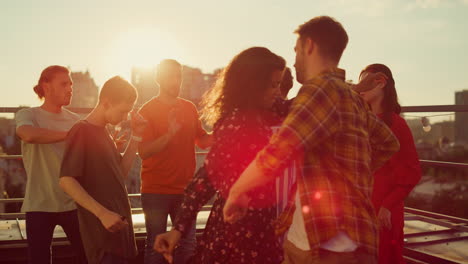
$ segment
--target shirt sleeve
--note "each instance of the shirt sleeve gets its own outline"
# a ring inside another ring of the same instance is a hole
[[[390,209],[397,204],[405,199],[421,179],[421,169],[418,156],[411,131],[405,121],[400,117],[394,118],[394,123],[392,127],[392,130],[400,143],[400,150],[391,158],[390,162],[394,171],[396,186],[384,200],[382,204],[383,207]]]
[[[319,86],[312,84],[303,86],[299,92],[298,96],[293,101],[290,112],[281,126],[278,132],[273,135],[268,145],[258,154],[256,159],[257,165],[265,175],[275,175],[275,172],[285,167],[293,156],[305,148],[311,149],[321,142],[334,134],[340,128],[340,120],[337,108],[337,95],[331,94],[325,87],[326,85]]]
[[[371,147],[371,169],[373,172],[382,166],[390,159],[393,154],[399,150],[399,142],[390,129],[390,128],[375,115],[369,111],[368,118],[368,123],[369,139]]]
[[[182,202],[181,209],[176,216],[174,223],[174,228],[182,233],[182,237],[186,235],[187,231],[189,231],[191,227],[196,220],[198,213],[201,209],[213,196],[217,192],[211,184],[208,178],[205,167],[201,167],[198,171],[185,190],[184,193],[183,204]]]
[[[66,146],[65,147],[64,155],[62,160],[60,173],[60,177],[68,176],[77,178],[82,177],[84,173],[86,149],[86,137],[84,129],[79,126],[80,125],[76,125],[69,132],[65,141]]]
[[[31,110],[32,109],[23,109],[19,111],[15,114],[16,128],[27,125],[34,126],[35,126],[33,120],[33,114]]]

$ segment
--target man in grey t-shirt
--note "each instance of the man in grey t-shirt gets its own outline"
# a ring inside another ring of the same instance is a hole
[[[64,140],[69,129],[79,120],[79,116],[63,108],[70,103],[72,92],[72,81],[67,68],[60,66],[50,66],[43,70],[38,83],[34,89],[39,98],[45,100],[40,107],[27,108],[17,112],[15,117],[17,129],[17,134],[22,140],[23,163],[28,177],[25,198],[21,210],[26,213],[26,227],[28,246],[29,263],[51,263],[51,243],[56,225],[60,225],[64,230],[74,249],[79,263],[86,263],[84,251],[81,240],[75,202],[58,186],[60,166],[64,150]]]

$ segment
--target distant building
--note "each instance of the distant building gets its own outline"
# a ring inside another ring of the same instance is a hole
[[[450,142],[453,142],[454,138],[454,122],[448,120],[435,123],[431,124],[431,130],[428,132],[424,132],[422,124],[420,117],[416,119],[405,119],[413,135],[417,150],[419,155],[421,159],[434,159],[434,152],[440,141],[440,140],[444,138]]]
[[[207,74],[203,73],[200,69],[188,67],[189,66],[183,66],[183,81],[181,89],[180,97],[192,101],[195,105],[199,104],[205,92],[209,90],[215,82],[216,78],[215,74]]]
[[[95,84],[94,80],[90,75],[89,71],[84,72],[71,72],[71,77],[73,81],[73,94],[71,102],[69,107],[74,108],[92,108],[96,106],[98,99],[99,90],[97,85]]]
[[[149,68],[139,67],[133,67],[131,73],[131,82],[136,88],[138,92],[138,99],[136,105],[137,108],[141,106],[148,101],[153,97],[159,94],[159,87],[156,81],[156,67]]]
[[[455,138],[455,142],[461,144],[468,144],[468,113],[464,112],[456,112],[455,115],[455,132],[454,130]],[[455,104],[458,105],[468,105],[468,90],[464,90],[455,93]]]

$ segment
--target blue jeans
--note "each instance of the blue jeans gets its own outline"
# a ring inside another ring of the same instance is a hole
[[[144,262],[146,264],[158,264],[167,263],[162,255],[153,250],[155,238],[158,234],[165,233],[167,229],[167,217],[170,216],[173,223],[183,200],[183,194],[154,194],[142,193],[141,196],[142,206],[145,216],[145,220],[147,235]],[[196,242],[195,235],[195,222],[192,228],[186,236],[181,239],[177,248],[174,253],[174,264],[185,264],[194,255]]]
[[[87,263],[81,239],[78,222],[77,211],[73,210],[74,211],[60,212],[26,212],[26,228],[28,247],[28,252],[29,264],[47,264],[51,263],[51,244],[53,237],[53,232],[57,224],[60,225],[63,229],[76,255],[77,263]]]

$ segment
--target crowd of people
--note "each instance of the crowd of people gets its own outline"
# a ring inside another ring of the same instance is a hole
[[[348,36],[343,26],[331,17],[320,15],[297,27],[296,58],[294,64],[296,80],[303,85],[295,98],[287,100],[287,94],[293,85],[293,77],[283,58],[264,47],[251,47],[237,54],[220,73],[214,86],[204,97],[199,114],[194,104],[179,97],[182,79],[180,62],[169,59],[160,61],[155,80],[160,86],[160,94],[147,102],[139,109],[133,109],[138,93],[129,82],[118,76],[109,79],[101,88],[97,105],[87,117],[82,119],[63,107],[70,103],[73,84],[67,67],[54,65],[44,69],[34,90],[43,101],[41,106],[21,110],[16,114],[17,134],[22,140],[22,153],[28,180],[22,209],[26,214],[26,227],[30,263],[51,263],[51,242],[55,225],[62,226],[80,263],[130,263],[138,254],[125,180],[137,154],[142,158],[141,179],[141,198],[147,234],[143,263],[200,263],[205,264],[262,263],[403,263],[403,201],[421,177],[419,162],[411,133],[400,113],[394,78],[390,69],[382,64],[371,64],[361,71],[359,84],[346,83],[344,70],[337,67],[348,42]],[[132,133],[123,153],[119,152],[106,126],[118,124],[130,119]],[[198,211],[210,200],[215,201],[202,235],[195,238],[195,225]],[[195,172],[195,145],[209,151],[202,167]],[[214,129],[210,133],[203,129],[202,121]],[[168,215],[172,223],[172,231],[166,232]],[[285,183],[285,187],[278,188],[278,183]]]

